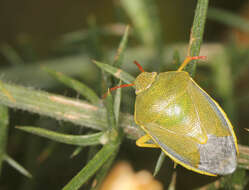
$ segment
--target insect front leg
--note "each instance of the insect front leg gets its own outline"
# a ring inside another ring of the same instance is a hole
[[[150,140],[152,140],[150,136],[147,134],[141,137],[136,141],[136,145],[140,147],[156,148],[158,148],[160,147],[156,144],[146,143]]]

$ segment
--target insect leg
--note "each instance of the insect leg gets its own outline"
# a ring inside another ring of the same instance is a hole
[[[194,57],[187,56],[184,61],[178,69],[177,71],[182,71],[184,68],[190,61],[195,60],[202,59],[206,59],[206,56],[192,56]]]
[[[177,165],[176,161],[175,163],[174,161],[174,169],[176,169]]]
[[[136,145],[140,147],[156,148],[160,148],[159,147],[157,144],[145,143],[147,142],[152,139],[151,138],[147,133],[146,135],[145,135],[141,137],[136,141]]]

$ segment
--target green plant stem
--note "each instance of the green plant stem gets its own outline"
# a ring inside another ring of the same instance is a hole
[[[106,127],[106,120],[104,116],[105,114],[104,109],[101,109],[95,106],[82,101],[78,101],[73,99],[60,96],[53,94],[19,86],[2,83],[5,90],[6,91],[0,90],[0,104],[3,104],[7,106],[17,108],[39,114],[49,116],[55,118],[59,120],[70,121],[76,124],[88,126],[92,128],[98,129],[102,129]],[[97,114],[94,116],[92,115]]]
[[[198,0],[197,3],[194,19],[191,31],[190,39],[189,43],[188,56],[198,56],[200,52],[200,48],[202,43],[205,25],[207,12],[208,8],[208,4],[209,0]],[[196,61],[192,61],[191,63],[186,66],[186,71],[188,71],[192,77],[193,76],[195,75],[196,65]]]
[[[106,116],[106,110],[103,108],[95,106],[86,102],[57,95],[50,93],[45,92],[10,84],[2,83],[4,87],[9,94],[15,101],[11,99],[4,93],[0,90],[0,103],[9,107],[16,108],[29,111],[33,113],[39,113],[37,114],[48,116],[58,120],[68,121],[77,125],[94,129],[102,130],[108,128]],[[133,116],[126,114],[120,114],[120,124],[122,128],[124,128],[125,133],[128,133],[129,138],[138,138],[142,134],[140,129],[136,125],[133,120]]]
[[[4,149],[6,149],[7,139],[8,123],[9,122],[8,115],[8,108],[2,105],[0,105],[0,172],[1,174],[2,165],[5,155],[6,150]]]

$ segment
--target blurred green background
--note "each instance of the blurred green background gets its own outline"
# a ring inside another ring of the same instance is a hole
[[[156,0],[158,1],[148,0],[147,8],[151,11],[154,20],[153,25],[143,31],[134,30],[134,25],[135,18],[130,16],[126,7],[118,0],[75,0],[71,1],[65,0],[25,0],[21,1],[13,0],[0,0],[0,71],[2,80],[71,97],[78,98],[76,93],[57,82],[40,69],[40,65],[45,65],[82,81],[94,89],[101,96],[104,90],[100,88],[100,70],[93,65],[90,60],[94,59],[104,62],[110,62],[113,58],[126,25],[131,23],[131,33],[123,64],[124,69],[135,76],[139,72],[132,64],[132,60],[138,60],[148,70],[164,71],[177,68],[174,64],[175,56],[179,54],[181,61],[185,57],[196,4],[196,0]],[[249,33],[244,32],[240,29],[219,21],[211,16],[207,20],[204,35],[203,55],[208,55],[208,63],[198,65],[195,79],[206,91],[220,103],[234,124],[239,143],[245,145],[249,144],[248,133],[243,128],[249,128],[249,87]],[[0,190],[21,190],[60,189],[85,165],[89,155],[88,147],[84,148],[81,154],[73,159],[69,159],[74,147],[57,143],[13,129],[17,125],[27,125],[46,126],[50,129],[66,131],[72,133],[78,134],[79,127],[73,125],[15,109],[10,109],[10,122],[7,152],[33,174],[33,179],[26,178],[4,163],[0,181]],[[134,140],[126,139],[121,147],[117,160],[128,160],[136,170],[146,169],[152,172],[160,151],[135,147]],[[198,175],[179,166],[177,170],[177,181],[176,189],[190,189],[199,188],[218,179]],[[228,0],[210,0],[210,7],[223,9],[239,17],[249,18],[249,2],[245,0],[236,1]],[[171,180],[171,176],[173,169],[173,162],[167,158],[157,178],[163,183],[166,190]],[[134,95],[133,91],[125,88],[121,111],[133,113]],[[248,180],[248,172],[243,172],[244,183],[240,189],[249,189]],[[143,34],[148,31],[152,38],[143,38]],[[39,160],[43,154],[48,155],[43,161]],[[225,184],[222,189],[229,189]],[[87,133],[86,129],[80,130]],[[224,73],[224,69],[230,71]],[[81,189],[89,189],[88,186]],[[213,12],[218,17],[220,16]]]
[[[39,1],[26,0],[22,1],[15,1],[1,0],[0,5],[0,24],[1,29],[0,34],[0,43],[9,43],[14,46],[26,40],[31,40],[33,47],[38,55],[42,56],[47,55],[48,51],[55,40],[62,34],[85,28],[86,29],[88,25],[88,16],[95,16],[98,26],[103,26],[115,23],[120,22],[120,18],[124,22],[129,23],[129,21],[124,19],[125,16],[120,13],[119,0],[104,0],[100,1],[96,0],[87,1],[79,0],[70,1],[64,0],[57,0],[51,1],[47,0]],[[180,0],[170,1],[157,0],[156,3],[158,5],[160,20],[162,26],[164,42],[169,43],[188,41],[190,29],[192,23],[196,1],[193,0],[189,1]],[[228,0],[221,0],[217,1],[210,1],[210,6],[213,7],[226,9],[239,14],[248,1],[244,0],[236,1]],[[205,34],[205,39],[211,41],[221,39],[221,36],[226,28],[222,25],[208,21],[207,28]],[[111,39],[106,45],[112,46],[113,44]]]

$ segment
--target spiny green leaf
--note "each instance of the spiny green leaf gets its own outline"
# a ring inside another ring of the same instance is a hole
[[[119,79],[128,84],[132,83],[135,79],[134,77],[122,70],[118,68],[110,66],[111,65],[106,64],[96,61],[93,60],[93,64],[94,63],[99,67],[105,71],[111,74],[115,77]]]
[[[121,99],[122,95],[121,92],[122,88],[118,88],[116,91],[116,93],[114,97],[114,109],[115,119],[118,126],[119,120],[119,115],[120,111]],[[118,85],[119,86],[123,83],[120,81]]]
[[[158,158],[155,169],[154,170],[153,176],[156,176],[161,168],[163,163],[165,159],[165,153],[162,151],[161,150],[160,156]]]
[[[32,176],[26,169],[13,159],[9,156],[5,154],[4,158],[7,163],[23,175],[29,178],[32,178]]]
[[[19,129],[30,133],[35,134],[42,137],[48,138],[48,139],[63,143],[68,144],[85,146],[88,145],[93,145],[100,144],[101,142],[101,138],[103,137],[104,133],[105,132],[99,132],[94,134],[86,135],[72,135],[64,134],[56,132],[41,128],[28,126],[22,126],[20,127],[16,127]]]
[[[100,187],[107,174],[111,167],[113,162],[115,159],[118,152],[119,151],[115,151],[115,153],[111,155],[109,159],[105,162],[107,163],[104,163],[102,167],[98,173],[96,175],[95,182],[96,180],[96,185],[91,188],[91,190],[98,190]]]
[[[113,129],[117,130],[117,126],[115,118],[113,103],[113,101],[111,93],[108,93],[106,98],[105,100],[105,104],[107,112],[107,115],[106,115],[109,127],[109,129]]]
[[[78,190],[89,178],[93,176],[96,172],[110,157],[117,149],[119,146],[119,144],[107,143],[109,144],[104,145],[101,150],[97,153],[79,173],[75,176],[71,180],[68,184],[64,186],[63,190]]]
[[[61,82],[69,87],[73,89],[83,96],[90,102],[93,104],[99,104],[100,102],[100,100],[96,93],[90,88],[81,82],[74,79],[63,74],[64,73],[54,71],[54,70],[44,67],[43,68],[44,70],[57,80]]]
[[[82,146],[80,146],[76,148],[75,149],[71,155],[70,154],[70,158],[74,158],[76,156],[81,152],[84,147]]]
[[[127,46],[128,39],[129,33],[129,29],[130,29],[129,25],[128,25],[125,30],[124,34],[119,45],[117,52],[115,56],[114,61],[112,65],[118,68],[120,68],[122,64],[124,55],[124,52]]]

